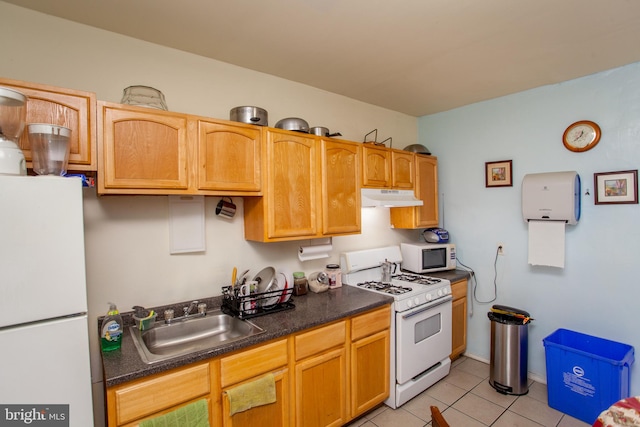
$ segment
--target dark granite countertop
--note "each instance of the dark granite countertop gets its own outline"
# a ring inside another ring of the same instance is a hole
[[[429,273],[425,274],[429,276],[437,277],[449,280],[452,283],[465,279],[470,279],[471,275],[469,271],[460,269],[444,271],[439,272]]]
[[[296,308],[249,319],[266,332],[211,349],[197,352],[160,362],[149,364],[143,362],[135,346],[129,330],[132,321],[130,313],[122,313],[125,326],[121,349],[102,354],[103,368],[105,385],[108,387],[196,362],[205,360],[317,326],[364,312],[394,302],[391,297],[345,285],[340,288],[317,294],[310,292],[306,295],[291,298]],[[210,310],[221,306],[222,297],[213,297],[200,300],[206,302]],[[178,309],[190,303],[186,302],[173,305]],[[153,308],[159,313],[166,307]]]

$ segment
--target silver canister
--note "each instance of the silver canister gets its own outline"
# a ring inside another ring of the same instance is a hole
[[[240,106],[234,108],[230,110],[230,120],[243,123],[264,126],[268,126],[268,114],[265,109],[253,106]]]

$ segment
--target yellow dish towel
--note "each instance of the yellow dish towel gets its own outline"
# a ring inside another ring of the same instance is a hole
[[[242,412],[251,408],[276,402],[276,397],[275,380],[273,374],[269,374],[259,379],[233,388],[226,391],[229,400],[230,408],[230,416],[238,412]]]
[[[158,417],[141,421],[138,427],[209,427],[208,415],[208,405],[206,400],[203,399]]]

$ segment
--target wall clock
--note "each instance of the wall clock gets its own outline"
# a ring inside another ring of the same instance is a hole
[[[594,147],[599,142],[601,135],[600,127],[594,122],[584,120],[586,121],[579,121],[572,124],[566,129],[563,135],[563,145],[569,150],[575,152],[582,152],[587,151]]]

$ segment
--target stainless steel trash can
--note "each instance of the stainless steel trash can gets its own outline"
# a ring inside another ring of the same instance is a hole
[[[528,312],[507,306],[494,305],[488,315],[491,325],[490,377],[489,382],[494,389],[502,394],[523,395],[528,393],[527,375],[528,369],[528,326],[532,319]]]

